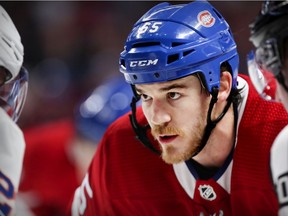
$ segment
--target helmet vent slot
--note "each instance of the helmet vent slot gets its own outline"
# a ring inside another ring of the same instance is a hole
[[[195,51],[194,49],[190,49],[192,50],[188,50],[183,52],[183,56],[186,56]]]
[[[8,41],[5,37],[1,37],[1,38],[9,48],[13,49],[11,44],[9,41],[9,39]],[[13,50],[13,53],[17,61],[21,60],[20,59],[15,51]]]
[[[7,39],[3,37],[1,37],[4,42],[11,48],[11,46]]]
[[[19,61],[20,60],[16,52],[14,52],[15,58]]]
[[[160,76],[160,74],[158,73],[154,73],[154,77],[157,78],[161,77]]]
[[[126,67],[125,60],[123,59],[121,59],[121,64],[125,69]]]
[[[169,55],[167,60],[167,64],[170,64],[178,60],[179,60],[179,54],[172,54],[174,55]]]
[[[155,46],[159,46],[160,44],[160,42],[146,42],[144,43],[137,43],[133,44],[132,48],[144,47]]]
[[[180,42],[172,42],[171,46],[174,47],[176,47],[184,44],[186,43]]]

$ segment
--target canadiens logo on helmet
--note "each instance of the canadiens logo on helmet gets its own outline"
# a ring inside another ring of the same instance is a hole
[[[198,189],[200,193],[201,197],[207,200],[211,201],[216,199],[216,193],[215,193],[213,188],[209,185],[200,185],[198,188]]]
[[[215,19],[209,11],[205,10],[206,11],[201,11],[197,16],[197,18],[200,24],[205,27],[212,27],[214,25],[215,21]]]

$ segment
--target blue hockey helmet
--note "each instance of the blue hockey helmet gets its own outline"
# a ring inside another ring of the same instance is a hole
[[[76,133],[81,136],[90,140],[96,144],[100,141],[106,130],[109,125],[115,120],[119,117],[130,111],[130,104],[133,93],[130,85],[126,83],[124,78],[121,76],[119,77],[111,78],[96,88],[92,93],[85,101],[81,103],[79,107],[76,111],[75,118],[75,123]]]
[[[239,59],[234,39],[229,26],[220,13],[209,3],[205,1],[195,1],[188,4],[172,5],[165,2],[157,5],[151,9],[138,20],[129,34],[125,44],[124,50],[120,55],[120,70],[124,75],[127,82],[133,85],[173,80],[193,74],[200,73],[204,83],[210,93],[213,87],[220,87],[220,65],[225,62],[228,62],[232,70],[233,83],[232,87],[236,89]]]

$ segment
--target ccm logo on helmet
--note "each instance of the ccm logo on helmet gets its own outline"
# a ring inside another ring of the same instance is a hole
[[[143,67],[153,65],[157,65],[158,61],[158,59],[153,60],[149,59],[151,60],[144,60],[134,61],[130,61],[130,67]]]

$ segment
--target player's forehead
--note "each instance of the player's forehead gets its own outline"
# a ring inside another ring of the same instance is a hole
[[[198,82],[199,84],[198,78],[195,76],[190,75],[190,76],[185,77],[178,79],[165,82],[161,82],[148,84],[136,84],[135,87],[136,91],[142,93],[142,92],[155,90],[165,92],[165,91],[169,91],[173,89],[184,89],[192,87],[196,88],[194,87],[196,86],[195,83]]]

